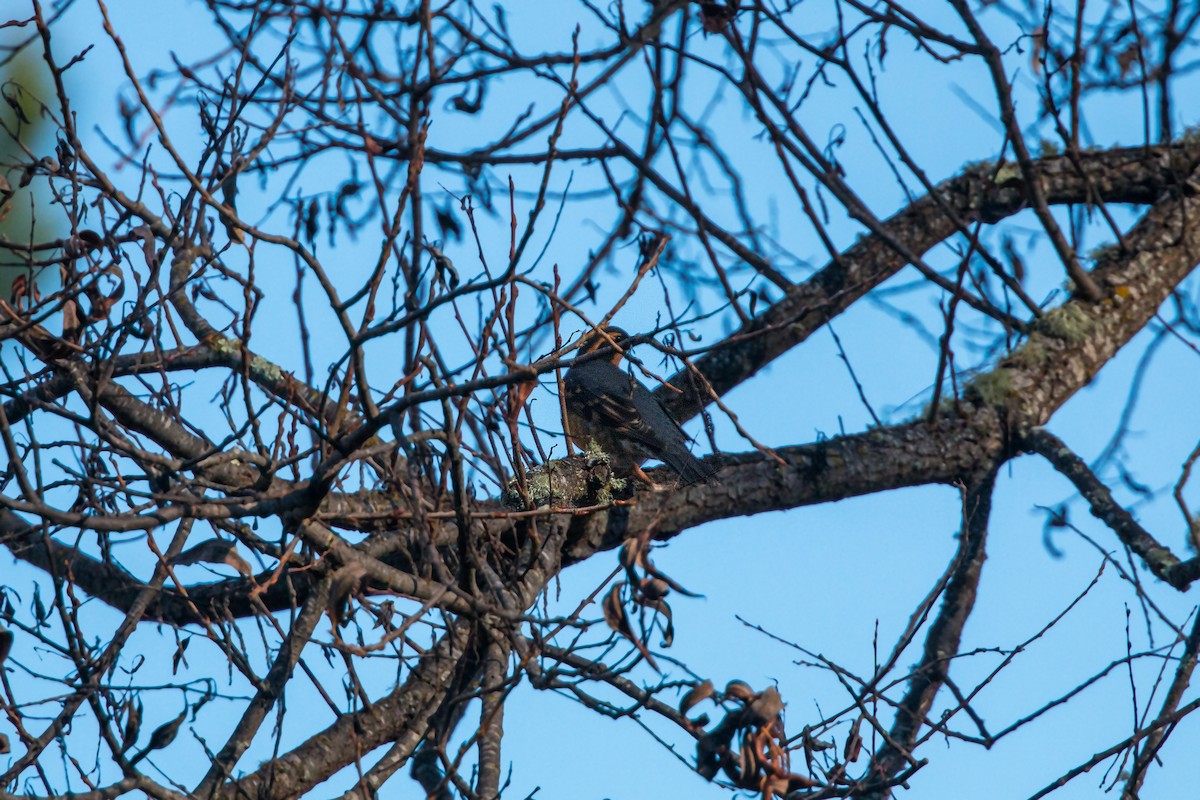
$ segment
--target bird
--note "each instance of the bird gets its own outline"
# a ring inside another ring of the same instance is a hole
[[[147,746],[129,760],[130,767],[135,765],[153,751],[163,749],[173,743],[189,711],[189,707],[186,705],[179,716],[155,729]]]
[[[623,354],[623,344],[631,337],[623,330],[613,326],[602,326],[586,334],[581,341],[578,356],[563,378],[567,434],[573,443],[586,450],[591,442],[608,454],[613,470],[632,474],[654,487],[654,483],[641,469],[640,464],[648,458],[663,461],[678,474],[682,485],[704,482],[716,471],[692,455],[688,448],[689,438],[654,395],[639,380],[619,367]],[[597,355],[606,349],[613,351],[608,359]]]

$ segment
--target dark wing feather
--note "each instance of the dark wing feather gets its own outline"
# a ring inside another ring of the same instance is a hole
[[[660,459],[679,474],[684,485],[704,481],[715,472],[696,458],[688,448],[689,438],[654,395],[644,386],[631,378],[635,386],[633,393],[633,402],[638,411],[639,418],[649,427],[658,433],[661,444],[655,452],[654,457]]]
[[[642,411],[647,405],[642,395],[653,402],[653,396],[632,377],[610,362],[597,360],[574,366],[564,377],[564,383],[575,413],[596,425],[640,446],[656,457],[658,452],[666,446],[666,442],[660,434],[660,430],[679,430],[672,420],[665,429],[653,416],[648,420]],[[666,416],[659,406],[659,413]]]
[[[563,379],[569,398],[574,397],[574,413],[634,445],[648,457],[663,461],[679,473],[685,484],[703,480],[713,473],[687,450],[688,437],[649,390],[634,378],[610,362],[597,360],[574,366]]]

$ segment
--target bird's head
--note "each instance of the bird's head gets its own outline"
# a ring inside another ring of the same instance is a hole
[[[592,330],[583,337],[579,345],[578,355],[583,356],[607,349],[612,351],[611,359],[614,364],[618,363],[624,355],[625,343],[631,338],[623,329],[609,325],[604,325]]]

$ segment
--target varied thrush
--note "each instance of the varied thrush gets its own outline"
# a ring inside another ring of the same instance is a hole
[[[563,378],[567,416],[567,436],[579,447],[586,449],[590,440],[608,455],[614,471],[634,474],[648,483],[654,484],[639,467],[647,459],[661,460],[677,472],[683,485],[706,481],[715,471],[692,455],[687,446],[689,438],[656,398],[642,383],[619,367],[623,354],[620,347],[630,337],[618,327],[607,326],[587,334],[581,342],[577,359]],[[613,350],[610,358],[588,357],[607,349]]]

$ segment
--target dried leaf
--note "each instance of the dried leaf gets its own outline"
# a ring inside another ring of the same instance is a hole
[[[253,574],[253,569],[249,563],[243,558],[239,554],[236,549],[231,549],[226,555],[224,561],[225,564],[232,567],[241,574],[250,578]]]
[[[218,564],[223,563],[229,563],[227,559],[230,553],[236,553],[236,544],[231,541],[218,538],[205,540],[173,557],[169,562],[173,565],[191,565],[202,562]]]
[[[629,575],[631,580],[636,580],[635,567],[641,562],[642,548],[642,544],[639,538],[634,537],[626,540],[619,552],[619,562]]]
[[[602,601],[602,611],[604,619],[612,630],[628,638],[632,638],[632,632],[621,596],[621,589],[624,583],[616,583]]]
[[[215,689],[211,684],[207,684],[207,688],[199,701],[192,705],[191,711],[193,722],[196,718],[196,716],[201,709],[216,697]]]
[[[335,215],[340,218],[345,218],[347,215],[346,202],[351,198],[356,196],[361,192],[362,184],[356,181],[347,181],[339,187],[332,205],[332,210]]]
[[[58,138],[56,145],[56,153],[63,168],[69,170],[74,164],[75,159],[74,154],[69,143],[62,138]]]
[[[49,613],[44,604],[40,596],[40,587],[35,584],[33,602],[35,617],[39,627],[44,627],[48,625]]]
[[[425,247],[432,257],[435,270],[439,279],[452,291],[459,287],[460,277],[451,259],[443,253],[441,249],[434,245],[426,243]]]
[[[663,647],[670,647],[673,642],[674,634],[673,619],[670,606],[664,601],[660,599],[645,601],[644,605],[653,609],[667,621],[663,629]]]
[[[29,276],[23,275],[19,275],[12,279],[12,290],[8,298],[8,302],[11,302],[14,307],[20,308],[23,304],[21,301],[30,294],[30,288],[36,295],[37,291],[37,284],[30,281]],[[35,305],[31,301],[30,306]]]
[[[804,749],[813,753],[821,752],[832,749],[836,746],[831,742],[818,739],[812,736],[811,727],[806,726],[801,734]]]
[[[666,581],[656,578],[644,578],[639,581],[639,595],[646,603],[653,603],[660,600],[665,597],[670,593],[670,588]]]
[[[685,694],[680,703],[679,708],[680,713],[686,714],[696,705],[706,699],[713,697],[715,693],[715,689],[712,681],[707,679],[697,684]]]
[[[191,638],[189,637],[178,642],[172,661],[172,673],[176,674],[181,661],[186,666],[188,666],[184,655],[186,650],[190,644]]]
[[[511,425],[518,421],[519,415],[532,392],[539,386],[539,382],[535,379],[510,385],[507,390],[507,412],[504,420]]]
[[[708,736],[701,734],[697,742],[697,761],[696,772],[707,780],[712,781],[715,777],[720,767],[720,755],[721,749],[719,743]]]
[[[100,247],[103,242],[102,236],[93,231],[85,229],[79,231],[67,239],[63,245],[64,255],[69,259],[77,259],[89,252]]]
[[[124,282],[122,270],[115,263],[100,272],[89,284],[86,290],[90,303],[88,321],[93,322],[107,317],[112,307],[124,295]],[[111,289],[107,292],[102,291],[101,284],[106,278],[111,279]]]
[[[62,318],[62,328],[63,334],[62,339],[71,344],[78,344],[82,337],[83,324],[78,302],[73,298],[69,298],[63,303]]]
[[[454,215],[451,207],[447,206],[446,208],[435,208],[435,218],[444,239],[452,240],[456,242],[462,240],[462,228],[456,216]],[[451,288],[454,288],[453,283]]]
[[[609,627],[632,643],[656,671],[660,671],[656,661],[644,643],[634,634],[621,598],[621,590],[624,584],[620,583],[614,585],[602,602],[602,610],[604,618]]]
[[[481,109],[484,97],[486,84],[481,81],[469,85],[458,95],[452,98],[450,102],[453,108],[457,111],[472,115],[477,114]],[[475,96],[471,97],[473,91]]]
[[[342,568],[335,576],[331,587],[327,606],[327,610],[336,627],[341,627],[346,621],[348,614],[349,601],[361,591],[363,581],[367,574],[366,568],[356,562]]]
[[[772,686],[759,693],[746,709],[747,714],[746,723],[757,727],[764,727],[778,720],[784,708],[784,704],[778,689]]]
[[[187,715],[188,708],[185,704],[184,709],[179,716],[155,729],[146,748],[140,752],[130,760],[130,765],[135,764],[152,751],[166,748],[174,741]]]
[[[859,730],[863,719],[860,715],[854,722],[847,737],[844,747],[844,760],[850,762],[855,762],[858,758],[861,752],[863,740]]]
[[[130,232],[141,240],[142,244],[143,256],[146,263],[147,267],[152,268],[156,266],[158,262],[156,247],[156,241],[153,233],[148,226],[143,225],[133,228]]]
[[[1023,259],[1017,251],[1014,243],[1011,237],[1005,237],[1001,244],[1001,248],[1005,258],[1009,261],[1011,273],[1018,284],[1024,284],[1026,273],[1026,268]]]
[[[239,173],[236,168],[231,168],[228,175],[221,181],[220,186],[223,204],[236,213],[236,199],[238,192],[237,179]]]
[[[132,698],[125,703],[126,720],[123,730],[121,745],[121,751],[125,752],[136,743],[140,731],[143,709],[140,700],[135,703]]]
[[[747,682],[735,679],[728,682],[723,693],[724,699],[735,699],[747,703],[753,700],[756,694]]]
[[[1139,64],[1141,47],[1140,43],[1135,41],[1127,46],[1117,54],[1115,61],[1118,65],[1120,77],[1124,79],[1128,77],[1129,73],[1133,70],[1134,66]]]
[[[810,789],[820,787],[820,783],[804,776],[791,773],[787,777],[787,792],[791,792],[798,791],[802,789]],[[833,774],[831,771],[829,783],[832,783]],[[838,765],[835,771],[840,769],[842,765]]]
[[[26,114],[20,102],[16,96],[16,92],[6,86],[2,93],[5,101],[14,111],[21,122],[27,124],[31,124],[31,121]]]
[[[218,216],[230,241],[239,244],[244,244],[245,240],[245,234],[242,228],[238,226],[236,217],[222,209],[218,211]]]
[[[753,736],[747,735],[742,737],[735,774],[729,775],[740,788],[755,788],[760,765],[760,757],[755,745]]]
[[[309,204],[305,213],[304,221],[305,235],[308,243],[311,248],[315,243],[315,238],[319,230],[319,215],[320,209],[318,201],[314,198]]]
[[[14,639],[13,633],[0,625],[0,666],[5,661],[11,650]]]
[[[690,591],[661,571],[657,569],[649,559],[645,559],[645,569],[648,574],[663,582],[673,590],[687,597],[696,598],[703,597],[703,595]]]
[[[214,538],[202,542],[174,557],[171,561],[172,565],[189,565],[203,562],[217,564],[225,564],[232,567],[242,574],[248,576],[253,575],[253,569],[237,551],[235,542]]]
[[[789,790],[789,780],[787,776],[774,775],[768,774],[763,781],[763,797],[768,798],[772,796],[784,797]]]
[[[736,15],[736,3],[732,8],[724,2],[704,2],[701,7],[700,17],[703,30],[706,34],[723,32]]]

